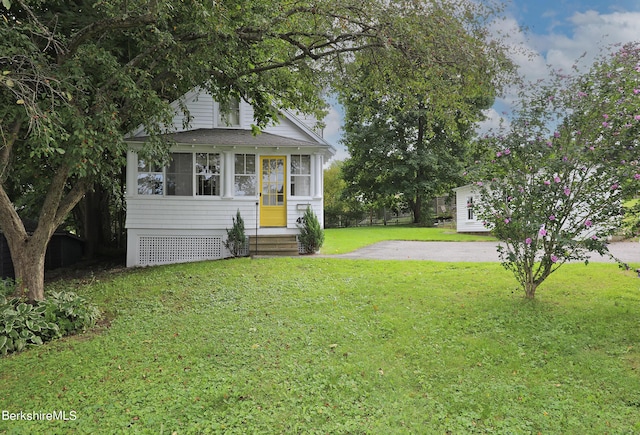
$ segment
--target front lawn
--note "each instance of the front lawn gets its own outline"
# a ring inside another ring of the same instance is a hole
[[[373,226],[371,227],[357,227],[330,229],[325,229],[325,241],[321,251],[322,254],[343,254],[379,242],[389,240],[428,241],[489,241],[496,242],[495,238],[489,235],[479,235],[456,233],[455,229],[451,228],[430,228],[410,226]]]
[[[94,277],[81,282],[56,282],[53,288],[71,287],[104,309],[112,323],[109,327],[0,359],[0,411],[17,417],[64,411],[70,421],[0,420],[0,433],[33,433],[274,434],[557,433],[640,433],[640,279],[610,264],[567,265],[544,284],[536,301],[524,301],[511,275],[497,263],[460,263],[365,261],[306,257],[281,259],[242,259],[141,269]]]

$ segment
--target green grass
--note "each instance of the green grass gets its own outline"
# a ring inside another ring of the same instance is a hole
[[[366,246],[379,242],[389,240],[432,241],[496,241],[494,237],[487,235],[476,235],[456,233],[455,229],[451,228],[429,228],[409,226],[377,226],[372,227],[359,227],[332,229],[325,229],[325,241],[321,251],[322,254],[341,254],[353,251]]]
[[[524,301],[511,276],[496,263],[447,263],[404,261],[363,261],[305,257],[288,259],[239,259],[133,270],[78,282],[58,282],[53,287],[72,287],[107,311],[111,326],[93,333],[68,338],[0,360],[0,411],[29,412],[76,411],[75,421],[0,421],[0,433],[66,433],[365,434],[465,433],[622,434],[640,433],[640,279],[610,264],[566,265],[540,288],[537,301]]]

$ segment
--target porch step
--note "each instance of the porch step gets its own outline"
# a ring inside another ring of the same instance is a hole
[[[299,256],[298,244],[296,235],[258,235],[256,243],[256,236],[249,236],[249,252],[251,256],[257,255],[262,256]]]

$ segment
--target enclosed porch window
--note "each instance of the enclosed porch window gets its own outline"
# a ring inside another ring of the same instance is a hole
[[[140,158],[138,165],[137,183],[138,187],[137,191],[138,195],[173,196],[194,196],[194,185],[196,196],[220,196],[220,155],[216,153],[171,153],[169,166],[163,167]]]

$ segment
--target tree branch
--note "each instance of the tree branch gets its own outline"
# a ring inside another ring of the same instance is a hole
[[[149,25],[154,23],[158,20],[154,11],[144,15],[133,17],[127,17],[111,18],[94,22],[85,27],[76,33],[68,44],[66,52],[59,57],[58,64],[62,63],[73,55],[83,43],[95,35],[104,33],[111,30],[132,28]]]
[[[54,221],[57,227],[63,223],[67,216],[80,201],[87,192],[92,183],[85,178],[83,178],[74,184],[72,188],[61,200],[55,215]]]
[[[22,125],[22,119],[19,119],[14,122],[13,127],[8,135],[5,135],[4,131],[0,131],[2,135],[2,141],[3,143],[0,149],[0,183],[6,179],[6,169],[10,161],[13,149],[13,146],[17,140],[18,134]]]

